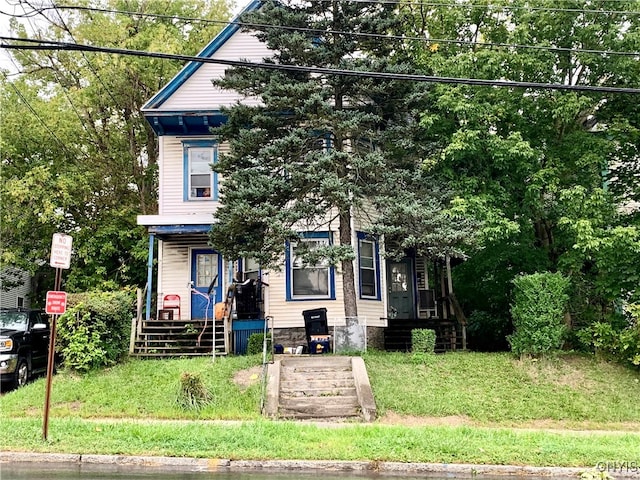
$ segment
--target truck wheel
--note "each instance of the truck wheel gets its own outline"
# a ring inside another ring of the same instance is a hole
[[[29,378],[29,369],[27,361],[23,358],[18,360],[18,364],[14,373],[14,384],[15,388],[23,387],[27,382]]]

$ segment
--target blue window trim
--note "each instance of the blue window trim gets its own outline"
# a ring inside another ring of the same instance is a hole
[[[182,142],[183,148],[183,200],[186,202],[199,201],[218,201],[218,173],[212,171],[212,196],[207,199],[192,199],[189,195],[189,148],[213,148],[213,164],[217,163],[218,157],[218,142],[214,140],[189,140]]]
[[[363,300],[376,300],[380,302],[381,298],[380,263],[379,244],[378,238],[364,232],[357,232],[358,246],[358,265],[359,293],[359,298]],[[376,294],[375,296],[367,296],[363,295],[362,276],[360,272],[361,259],[360,242],[362,240],[366,240],[374,243],[375,280]]]
[[[329,268],[329,296],[298,297],[293,297],[292,290],[293,285],[292,276],[291,247],[291,242],[286,242],[285,262],[286,274],[286,301],[306,301],[329,300],[336,300],[335,287],[335,267],[331,266]],[[332,242],[332,238],[329,232],[301,232],[301,238],[317,238],[328,239],[330,245]]]

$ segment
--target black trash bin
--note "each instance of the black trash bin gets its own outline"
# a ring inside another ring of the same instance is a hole
[[[311,354],[322,353],[328,353],[330,350],[330,338],[327,317],[327,308],[320,308],[318,309],[306,310],[302,312],[304,317],[306,337],[308,345],[309,351]]]

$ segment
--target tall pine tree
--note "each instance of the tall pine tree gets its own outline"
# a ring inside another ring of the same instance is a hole
[[[222,141],[230,141],[230,151],[213,168],[224,177],[221,193],[222,206],[216,214],[218,222],[211,235],[213,244],[228,258],[254,257],[265,267],[281,264],[286,242],[299,240],[300,230],[327,229],[328,222],[339,222],[339,243],[302,253],[309,263],[321,259],[339,267],[343,278],[345,316],[357,316],[352,240],[352,218],[355,212],[362,212],[378,196],[403,189],[400,184],[388,185],[412,173],[417,164],[418,150],[413,141],[416,125],[412,103],[421,97],[415,93],[418,86],[409,82],[331,74],[321,74],[300,70],[268,70],[256,68],[234,68],[227,71],[226,78],[216,82],[218,86],[261,98],[260,106],[237,105],[227,110],[228,122],[216,132]],[[350,2],[330,0],[326,1],[268,1],[259,9],[242,18],[274,54],[264,61],[276,64],[361,71],[411,73],[411,69],[403,60],[402,44],[361,33],[386,35],[400,32],[403,19],[395,2]]]

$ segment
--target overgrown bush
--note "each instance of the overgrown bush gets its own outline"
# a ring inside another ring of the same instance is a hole
[[[627,304],[624,309],[625,317],[622,321],[596,322],[578,332],[578,337],[582,344],[593,350],[597,357],[607,360],[614,360],[640,368],[640,304]]]
[[[467,320],[467,340],[470,348],[476,351],[503,351],[508,349],[507,337],[512,331],[511,323],[506,314],[500,315],[478,310],[474,310],[469,316]]]
[[[66,313],[60,316],[57,326],[57,350],[61,355],[64,367],[84,372],[94,369],[115,364],[128,351],[131,323],[135,301],[135,294],[131,291],[125,291],[72,294],[68,295],[68,307]]]
[[[248,337],[247,352],[248,355],[260,354],[263,352],[264,334],[262,333],[253,333]],[[267,335],[267,351],[270,351],[271,347],[271,335],[269,332]]]
[[[435,352],[436,338],[436,331],[429,329],[414,329],[411,331],[412,343],[412,353],[425,353],[432,354]]]
[[[569,279],[558,273],[543,272],[529,275],[520,275],[513,280],[514,286],[514,299],[511,309],[514,327],[514,333],[507,338],[513,352],[518,355],[542,355],[560,349],[567,329],[563,319],[568,299]]]
[[[180,379],[180,389],[178,395],[177,402],[180,407],[187,409],[193,409],[197,410],[209,404],[212,400],[212,396],[211,394],[204,384],[200,375],[187,372],[182,372]]]

